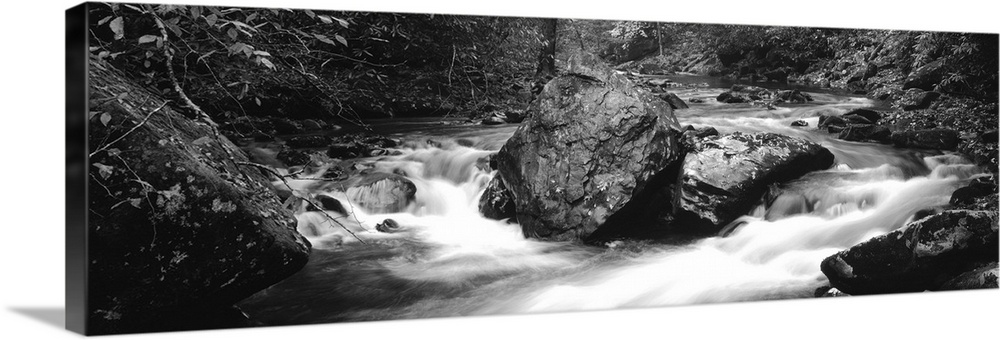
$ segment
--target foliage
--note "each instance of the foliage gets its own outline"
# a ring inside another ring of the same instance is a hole
[[[231,8],[204,6],[106,4],[92,6],[90,16],[98,19],[90,27],[92,53],[127,71],[163,95],[174,95],[165,64],[165,48],[173,51],[177,80],[190,97],[218,120],[247,115],[302,117],[327,117],[331,115],[356,122],[363,114],[384,115],[418,106],[462,106],[467,109],[510,93],[510,83],[515,82],[518,74],[533,70],[539,39],[534,29],[538,19],[447,16],[438,15],[297,10],[262,8]],[[167,29],[164,35],[158,27],[159,22]]]

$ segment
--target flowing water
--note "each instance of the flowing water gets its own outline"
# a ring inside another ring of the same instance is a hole
[[[341,200],[348,214],[329,213],[366,242],[360,243],[317,211],[298,213],[300,228],[317,229],[322,236],[309,237],[314,246],[308,265],[297,274],[239,304],[256,319],[268,325],[453,316],[591,310],[810,297],[827,282],[818,265],[826,256],[902,226],[920,210],[945,206],[952,192],[982,171],[960,157],[932,150],[905,150],[877,144],[842,141],[814,128],[820,114],[840,114],[854,108],[874,105],[868,99],[810,91],[815,103],[785,105],[773,111],[744,104],[718,104],[714,99],[722,88],[705,87],[675,89],[682,99],[705,98],[705,102],[674,112],[682,124],[715,126],[720,132],[773,132],[811,140],[831,150],[836,157],[833,169],[814,172],[783,186],[770,206],[762,205],[732,225],[723,236],[666,244],[643,242],[615,243],[606,248],[525,239],[514,222],[485,219],[477,210],[478,199],[494,174],[476,167],[476,161],[498,150],[517,128],[514,124],[496,127],[443,124],[437,119],[373,122],[374,129],[408,141],[398,155],[369,160],[378,171],[402,173],[417,186],[416,200],[401,213],[374,214],[357,207],[343,193],[313,181],[292,181],[294,187],[313,193],[326,193]],[[388,234],[377,232],[374,226],[388,217],[398,222],[404,231]],[[809,127],[791,127],[790,122],[801,119],[809,123]]]

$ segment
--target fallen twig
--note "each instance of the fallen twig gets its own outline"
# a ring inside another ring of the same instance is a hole
[[[365,242],[352,231],[327,213],[324,208],[307,197],[299,197],[315,208],[331,221],[346,231],[356,239],[363,244],[369,245]],[[260,164],[249,162],[237,162],[237,164],[242,165],[251,166],[265,171],[279,178],[287,188],[293,192],[295,191],[286,180],[286,178],[275,170],[267,166]]]
[[[170,100],[167,100],[157,108],[153,110],[145,116],[143,120],[125,133],[114,140],[100,147],[88,155],[92,157],[96,154],[102,151],[106,150],[112,145],[120,141],[134,131],[147,122],[152,115],[165,107]]]

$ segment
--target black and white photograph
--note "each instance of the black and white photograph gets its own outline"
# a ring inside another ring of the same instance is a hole
[[[667,14],[646,19],[561,15],[468,14],[413,10],[286,7],[235,2],[228,4],[88,2],[65,10],[65,219],[65,329],[86,335],[280,330],[285,326],[363,324],[390,329],[397,321],[455,322],[484,317],[537,317],[565,313],[551,328],[615,329],[618,320],[574,322],[581,315],[667,308],[676,313],[662,324],[667,330],[688,308],[708,319],[718,309],[738,307],[759,326],[782,323],[755,314],[756,304],[839,304],[839,313],[814,314],[826,327],[850,329],[856,303],[872,298],[939,299],[972,292],[998,294],[998,63],[998,31],[804,25],[672,20]],[[987,313],[968,306],[885,313]],[[822,16],[822,8],[798,14]]]

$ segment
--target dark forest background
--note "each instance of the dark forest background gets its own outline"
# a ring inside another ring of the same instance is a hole
[[[163,51],[172,50],[174,77],[182,89],[215,120],[224,122],[242,116],[336,119],[360,123],[369,118],[415,116],[476,116],[495,109],[524,107],[531,96],[531,87],[554,71],[546,63],[546,54],[553,55],[556,70],[568,56],[581,51],[597,54],[619,69],[649,73],[687,72],[756,80],[805,81],[886,100],[904,98],[906,79],[919,69],[933,77],[930,88],[949,96],[996,103],[997,99],[997,35],[988,34],[642,22],[296,10],[190,6],[109,4],[92,9],[92,52],[169,97],[175,91]]]

